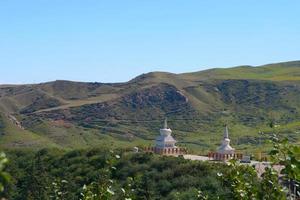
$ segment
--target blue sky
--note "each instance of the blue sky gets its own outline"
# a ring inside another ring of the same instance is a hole
[[[206,0],[111,0],[104,1],[98,0],[1,0],[0,8],[0,83],[34,83],[62,79],[81,81],[116,82],[126,81],[137,75],[151,71],[167,71],[176,73],[194,71],[215,67],[226,67],[246,64],[251,65],[258,65],[275,62],[300,59],[300,1],[296,0]]]

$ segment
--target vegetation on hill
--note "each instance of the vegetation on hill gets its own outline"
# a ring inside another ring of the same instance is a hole
[[[128,200],[157,199],[176,199],[180,200],[197,199],[234,199],[238,200],[245,199],[285,200],[289,198],[300,196],[297,184],[300,180],[300,146],[291,145],[286,139],[282,140],[274,138],[271,152],[272,160],[272,165],[282,165],[283,167],[280,173],[270,166],[265,166],[265,171],[260,178],[255,169],[249,165],[241,165],[232,159],[228,164],[186,160],[181,157],[169,157],[150,154],[119,151],[115,152],[104,149],[76,150],[66,152],[59,150],[50,150],[44,149],[37,152],[11,151],[8,155],[11,161],[7,170],[14,177],[7,185],[8,175],[3,170],[7,160],[3,154],[0,155],[0,193],[5,186],[5,191],[0,195],[9,199],[35,199],[54,199],[58,200],[69,199],[97,200],[123,199]]]
[[[106,145],[119,147],[150,145],[155,137],[164,118],[168,117],[170,126],[181,145],[186,146],[192,151],[205,152],[216,148],[222,136],[222,127],[226,122],[229,126],[233,145],[242,151],[250,148],[257,149],[260,144],[265,145],[265,137],[272,132],[265,124],[270,121],[274,121],[280,125],[280,131],[293,142],[299,144],[300,140],[300,101],[300,61],[267,65],[258,67],[244,66],[226,69],[213,69],[194,73],[178,74],[155,72],[141,75],[126,83],[107,84],[103,83],[84,83],[65,81],[56,81],[47,83],[28,85],[12,85],[0,86],[0,114],[2,119],[0,123],[2,132],[0,146],[4,148],[28,147],[37,148],[44,146],[53,146],[65,149],[81,148]],[[266,135],[258,135],[262,131]],[[15,125],[20,123],[22,127]]]
[[[10,152],[8,156],[10,160],[9,172],[14,175],[12,182],[8,187],[6,195],[9,199],[48,199],[53,191],[53,187],[52,183],[59,184],[63,180],[69,183],[62,187],[66,193],[64,199],[79,199],[81,193],[83,193],[83,185],[89,186],[92,183],[98,184],[111,185],[114,196],[118,199],[122,199],[122,188],[126,188],[131,182],[132,193],[139,199],[173,199],[180,193],[180,199],[189,199],[197,194],[200,189],[204,192],[210,195],[218,194],[226,198],[230,198],[229,190],[226,186],[222,186],[222,182],[218,179],[217,172],[223,172],[224,174],[227,167],[222,165],[185,160],[181,158],[169,157],[164,157],[148,154],[118,153],[111,154],[109,151],[96,149],[86,150],[75,150],[65,153],[60,151],[48,150],[45,149],[35,153],[21,151]],[[118,159],[114,156],[120,154],[121,158]],[[113,164],[109,163],[113,160]],[[132,180],[127,178],[132,177]]]

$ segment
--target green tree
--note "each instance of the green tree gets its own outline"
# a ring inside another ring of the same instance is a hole
[[[277,135],[274,135],[272,140],[273,148],[270,153],[273,165],[279,164],[279,165],[283,166],[283,168],[280,172],[284,181],[287,182],[288,188],[288,193],[289,197],[294,198],[296,198],[297,194],[297,192],[299,193],[300,191],[295,189],[296,188],[292,189],[292,186],[295,187],[296,183],[300,183],[300,147],[292,144],[289,142],[287,138],[281,139],[279,139]],[[299,190],[299,185],[298,188]]]
[[[278,172],[271,167],[267,167],[266,166],[265,171],[262,176],[262,179],[260,183],[260,190],[258,195],[259,199],[270,200],[276,199],[277,200],[285,200],[286,198],[286,194],[284,191],[283,187],[279,182],[279,177]]]
[[[35,156],[31,161],[29,165],[25,170],[25,175],[20,182],[21,191],[20,198],[20,199],[35,200],[46,200],[50,199],[49,195],[49,185],[51,184],[44,161],[43,160],[44,154],[47,153],[43,150],[37,152]]]
[[[10,179],[10,175],[5,171],[8,161],[7,157],[6,157],[5,153],[1,152],[0,155],[0,197],[3,197],[4,195],[5,186],[9,183]]]
[[[112,151],[110,151],[110,153],[107,158],[106,162],[106,166],[102,169],[99,172],[97,181],[95,181],[87,185],[84,185],[82,189],[81,196],[81,200],[108,200],[112,199],[115,194],[115,192],[113,188],[114,184],[114,180],[111,179],[112,173],[112,172],[116,170],[115,166],[118,159],[120,159],[120,156],[116,154]],[[124,197],[128,195],[124,194]],[[123,189],[124,193],[125,193],[125,190]]]
[[[70,199],[68,195],[68,181],[64,180],[57,180],[59,181],[52,182],[51,186],[49,187],[50,189],[49,194],[49,198],[52,200],[66,200]]]
[[[295,185],[300,182],[300,163],[299,159],[300,155],[300,147],[292,144],[288,142],[287,138],[279,140],[277,136],[274,136],[272,140],[273,148],[270,152],[271,158],[271,166],[266,167],[265,171],[260,179],[258,179],[255,169],[249,166],[240,165],[234,160],[229,161],[230,170],[224,174],[220,173],[218,175],[223,178],[224,183],[230,185],[232,193],[235,199],[249,199],[280,200],[284,200],[288,198],[292,199],[296,199],[298,194],[297,193]],[[280,177],[278,172],[274,168],[275,165],[279,165],[282,169],[280,172],[281,177],[285,182],[280,182]],[[286,191],[284,187],[285,183],[286,182],[288,186]]]
[[[230,186],[233,197],[238,200],[242,199],[245,200],[250,200],[257,199],[258,195],[258,183],[257,174],[254,168],[251,167],[246,165],[239,165],[236,160],[230,160],[228,164],[229,168],[229,169],[225,174],[219,173],[218,172],[218,176],[222,177],[224,184],[228,184]]]
[[[139,198],[139,199],[144,200],[148,200],[155,199],[155,191],[154,184],[151,178],[151,173],[147,172],[142,175],[137,176],[135,180],[136,194]]]

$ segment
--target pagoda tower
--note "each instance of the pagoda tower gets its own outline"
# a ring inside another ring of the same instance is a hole
[[[165,148],[176,148],[176,145],[175,145],[177,141],[171,136],[172,132],[172,131],[169,127],[168,129],[167,120],[166,118],[164,122],[164,126],[161,130],[160,128],[160,134],[156,139],[156,143],[155,147],[158,148],[162,149]]]
[[[209,159],[217,160],[220,161],[224,161],[232,159],[242,159],[242,156],[244,156],[240,153],[236,153],[234,148],[230,146],[230,144],[229,133],[228,128],[226,124],[225,127],[223,138],[221,144],[218,148],[216,152],[209,152],[208,155]]]
[[[145,148],[146,152],[153,152],[158,154],[167,155],[176,155],[174,156],[186,154],[187,152],[185,148],[180,148],[176,146],[177,141],[172,137],[172,131],[168,126],[167,119],[165,119],[163,128],[160,129],[160,135],[156,138],[155,142],[155,146],[153,147]]]
[[[225,125],[224,136],[222,142],[222,143],[218,149],[217,152],[220,154],[233,154],[235,153],[235,149],[230,146],[230,142],[229,135],[228,127],[229,126]]]

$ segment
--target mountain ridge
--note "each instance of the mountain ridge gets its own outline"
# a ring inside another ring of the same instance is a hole
[[[156,134],[164,117],[168,117],[175,136],[182,145],[186,145],[191,149],[204,151],[215,147],[220,142],[217,133],[222,132],[222,124],[226,123],[231,124],[233,135],[236,139],[235,144],[242,149],[258,145],[258,129],[264,129],[268,134],[272,131],[265,124],[272,120],[282,124],[281,132],[288,136],[292,142],[299,142],[300,106],[300,61],[264,65],[259,67],[243,66],[222,69],[218,68],[198,72],[177,74],[165,72],[152,72],[138,76],[124,83],[113,83],[81,82],[60,80],[37,84],[6,86],[0,85],[0,108],[2,133],[0,140],[0,147],[28,147],[39,148],[42,140],[42,146],[56,146],[62,148],[82,148],[92,145],[107,145],[107,141],[117,146],[149,145]],[[20,130],[7,118],[10,114],[24,126],[25,130]],[[24,142],[23,137],[27,137],[35,142]]]
[[[219,70],[239,68],[254,68],[273,67],[271,66],[279,67],[279,65],[281,65],[285,67],[300,67],[300,60],[296,60],[294,61],[289,61],[283,62],[285,61],[280,62],[267,64],[259,65],[240,65],[232,67],[225,67],[227,68],[220,67],[216,67],[210,68],[203,70],[189,72],[179,73],[175,73],[164,71],[155,71],[141,74],[127,81],[121,82],[108,82],[88,81],[81,81],[69,80],[59,79],[51,81],[47,81],[38,83],[32,83],[16,84],[10,83],[12,84],[6,84],[4,83],[0,84],[0,87],[22,86],[26,85],[30,86],[31,85],[45,84],[57,82],[62,82],[81,83],[89,83],[108,84],[120,84],[129,82],[141,76],[149,75],[154,74],[161,74],[180,75],[189,74],[202,73],[208,71],[215,70]]]

